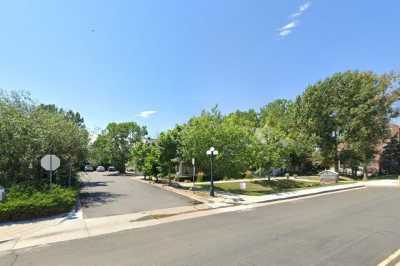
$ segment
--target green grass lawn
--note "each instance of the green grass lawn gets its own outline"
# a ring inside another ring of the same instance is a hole
[[[302,189],[316,187],[320,186],[319,182],[306,182],[291,180],[273,180],[269,181],[252,181],[246,182],[246,190],[240,190],[240,182],[230,183],[223,183],[215,184],[215,189],[232,193],[253,196],[257,196],[276,193],[285,192]],[[203,185],[199,188],[207,190],[211,187],[208,185]]]

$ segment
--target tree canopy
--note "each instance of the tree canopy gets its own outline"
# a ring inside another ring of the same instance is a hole
[[[122,173],[126,173],[126,165],[131,158],[132,155],[131,150],[135,143],[141,142],[143,138],[147,133],[146,127],[141,127],[134,122],[125,122],[123,123],[109,123],[105,130],[99,135],[91,147],[92,157],[95,158],[97,164],[112,165],[116,167],[116,169]]]
[[[30,180],[40,180],[47,176],[40,166],[40,159],[48,153],[55,154],[61,159],[61,166],[57,171],[57,175],[60,183],[65,183],[70,170],[74,173],[79,170],[80,167],[87,158],[88,133],[84,127],[83,122],[79,125],[67,117],[67,112],[58,109],[57,113],[41,106],[36,106],[26,93],[12,92],[7,94],[3,92],[0,98],[0,178],[2,185]]]

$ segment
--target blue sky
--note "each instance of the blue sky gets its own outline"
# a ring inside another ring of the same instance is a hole
[[[392,70],[400,71],[400,45],[399,22],[400,2],[395,0],[367,1],[363,0],[305,1],[228,0],[176,1],[172,0],[114,1],[33,1],[5,0],[0,2],[0,89],[27,89],[37,101],[54,104],[81,112],[89,128],[104,127],[111,121],[135,121],[148,127],[152,136],[217,104],[224,113],[239,109],[258,108],[277,98],[293,98],[302,93],[306,86],[335,72],[351,69],[375,71],[381,73]]]

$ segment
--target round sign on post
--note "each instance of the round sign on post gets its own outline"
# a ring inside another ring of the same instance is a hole
[[[48,171],[54,171],[58,169],[60,165],[60,159],[55,155],[45,155],[41,160],[41,164],[42,168],[43,168]]]
[[[52,186],[52,172],[58,169],[60,165],[60,159],[55,155],[45,155],[41,160],[41,166],[47,171],[49,171],[50,187]]]

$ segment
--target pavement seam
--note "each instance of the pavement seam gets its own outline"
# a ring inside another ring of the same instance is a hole
[[[17,260],[19,255],[15,252],[13,250],[12,254],[15,256],[13,261],[11,262],[10,266],[14,266]]]

